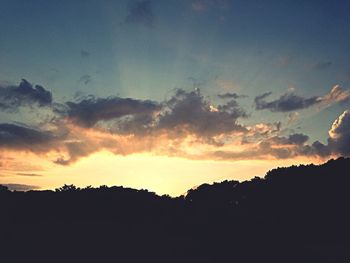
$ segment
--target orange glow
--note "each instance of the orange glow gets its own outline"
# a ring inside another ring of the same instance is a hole
[[[106,185],[110,186],[117,185],[139,189],[147,189],[158,194],[168,194],[173,196],[177,196],[183,194],[189,189],[204,183],[208,183],[217,182],[225,180],[247,180],[256,176],[262,176],[270,169],[279,166],[286,166],[294,164],[307,163],[316,160],[304,159],[282,160],[257,160],[227,161],[201,160],[192,160],[176,157],[172,157],[158,156],[150,154],[133,154],[125,156],[117,155],[106,151],[102,151],[83,158],[68,166],[61,166],[52,163],[32,154],[24,153],[6,153],[9,160],[16,155],[16,158],[20,158],[22,167],[16,167],[11,164],[12,168],[3,171],[0,177],[0,183],[16,183],[40,186],[43,189],[53,189],[64,184],[74,184],[80,187],[84,187],[90,185],[95,186]],[[40,175],[42,176],[22,176],[17,174],[23,170],[26,172]]]

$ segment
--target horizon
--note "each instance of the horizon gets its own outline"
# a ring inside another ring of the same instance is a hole
[[[184,196],[188,193],[189,190],[194,190],[203,185],[207,184],[211,185],[219,183],[222,183],[226,181],[230,181],[247,182],[253,179],[258,178],[264,179],[269,172],[283,168],[290,168],[295,166],[297,167],[313,165],[317,166],[321,166],[326,164],[332,161],[336,161],[341,158],[350,159],[347,157],[339,157],[337,158],[331,158],[322,162],[318,163],[310,162],[287,165],[278,166],[270,168],[261,175],[250,176],[246,179],[240,179],[239,177],[235,177],[232,179],[228,179],[224,176],[220,176],[224,179],[220,179],[209,182],[203,182],[197,185],[191,187],[181,194],[175,194],[171,192],[159,192],[146,187],[138,186],[133,187],[132,185],[108,185],[104,184],[98,185],[99,184],[91,185],[77,185],[73,183],[67,182],[56,186],[58,187],[45,188],[41,188],[29,185],[12,183],[8,184],[0,184],[1,185],[7,187],[11,191],[17,191],[21,192],[32,191],[55,191],[65,185],[70,186],[74,186],[80,189],[88,188],[90,187],[95,188],[99,188],[104,186],[111,187],[120,187],[140,191],[145,190],[151,193],[155,193],[156,195],[161,196],[165,195],[174,198]],[[34,174],[27,174],[23,176],[39,176]]]
[[[0,27],[3,37],[0,43],[0,184],[18,186],[17,190],[54,189],[66,184],[73,184],[79,187],[107,185],[144,189],[163,195],[178,196],[199,185],[227,180],[245,181],[257,176],[262,177],[273,168],[312,163],[320,164],[334,158],[350,156],[350,20],[348,16],[350,5],[349,1],[294,1],[196,0],[162,1],[158,0],[86,1],[0,0],[3,13],[0,18]]]

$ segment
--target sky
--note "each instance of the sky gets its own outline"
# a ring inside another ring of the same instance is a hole
[[[225,180],[248,180],[278,166],[308,163],[320,163],[331,158],[350,155],[350,32],[350,1],[282,0],[144,0],[135,1],[91,0],[57,1],[35,0],[0,0],[0,184],[5,184],[14,189],[51,189],[70,183],[80,186],[119,185],[177,196],[198,185]]]

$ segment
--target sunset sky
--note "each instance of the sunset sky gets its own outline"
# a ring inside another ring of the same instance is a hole
[[[244,180],[263,175],[273,167],[304,163],[319,163],[331,158],[350,155],[350,2],[345,0],[166,0],[127,1],[99,0],[50,1],[44,0],[0,0],[0,184],[7,184],[13,189],[53,189],[67,183],[79,186],[119,185],[177,196],[200,184],[229,180]]]

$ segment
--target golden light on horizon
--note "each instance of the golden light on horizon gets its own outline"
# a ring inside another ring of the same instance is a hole
[[[248,180],[256,176],[264,176],[268,170],[278,166],[286,166],[294,164],[307,163],[311,160],[292,159],[294,160],[251,160],[229,161],[205,160],[192,160],[179,157],[174,157],[158,156],[151,154],[133,154],[125,156],[117,155],[106,151],[102,151],[83,158],[68,166],[63,166],[54,164],[35,155],[22,153],[22,158],[32,165],[32,169],[25,168],[27,176],[20,175],[20,166],[16,170],[8,171],[9,176],[3,175],[0,178],[0,183],[17,183],[38,186],[42,189],[53,189],[61,186],[64,184],[73,184],[80,187],[85,187],[89,185],[96,187],[103,185],[113,186],[114,185],[139,189],[146,189],[161,195],[166,194],[173,196],[178,196],[185,193],[188,190],[204,183],[220,182],[226,180]]]

